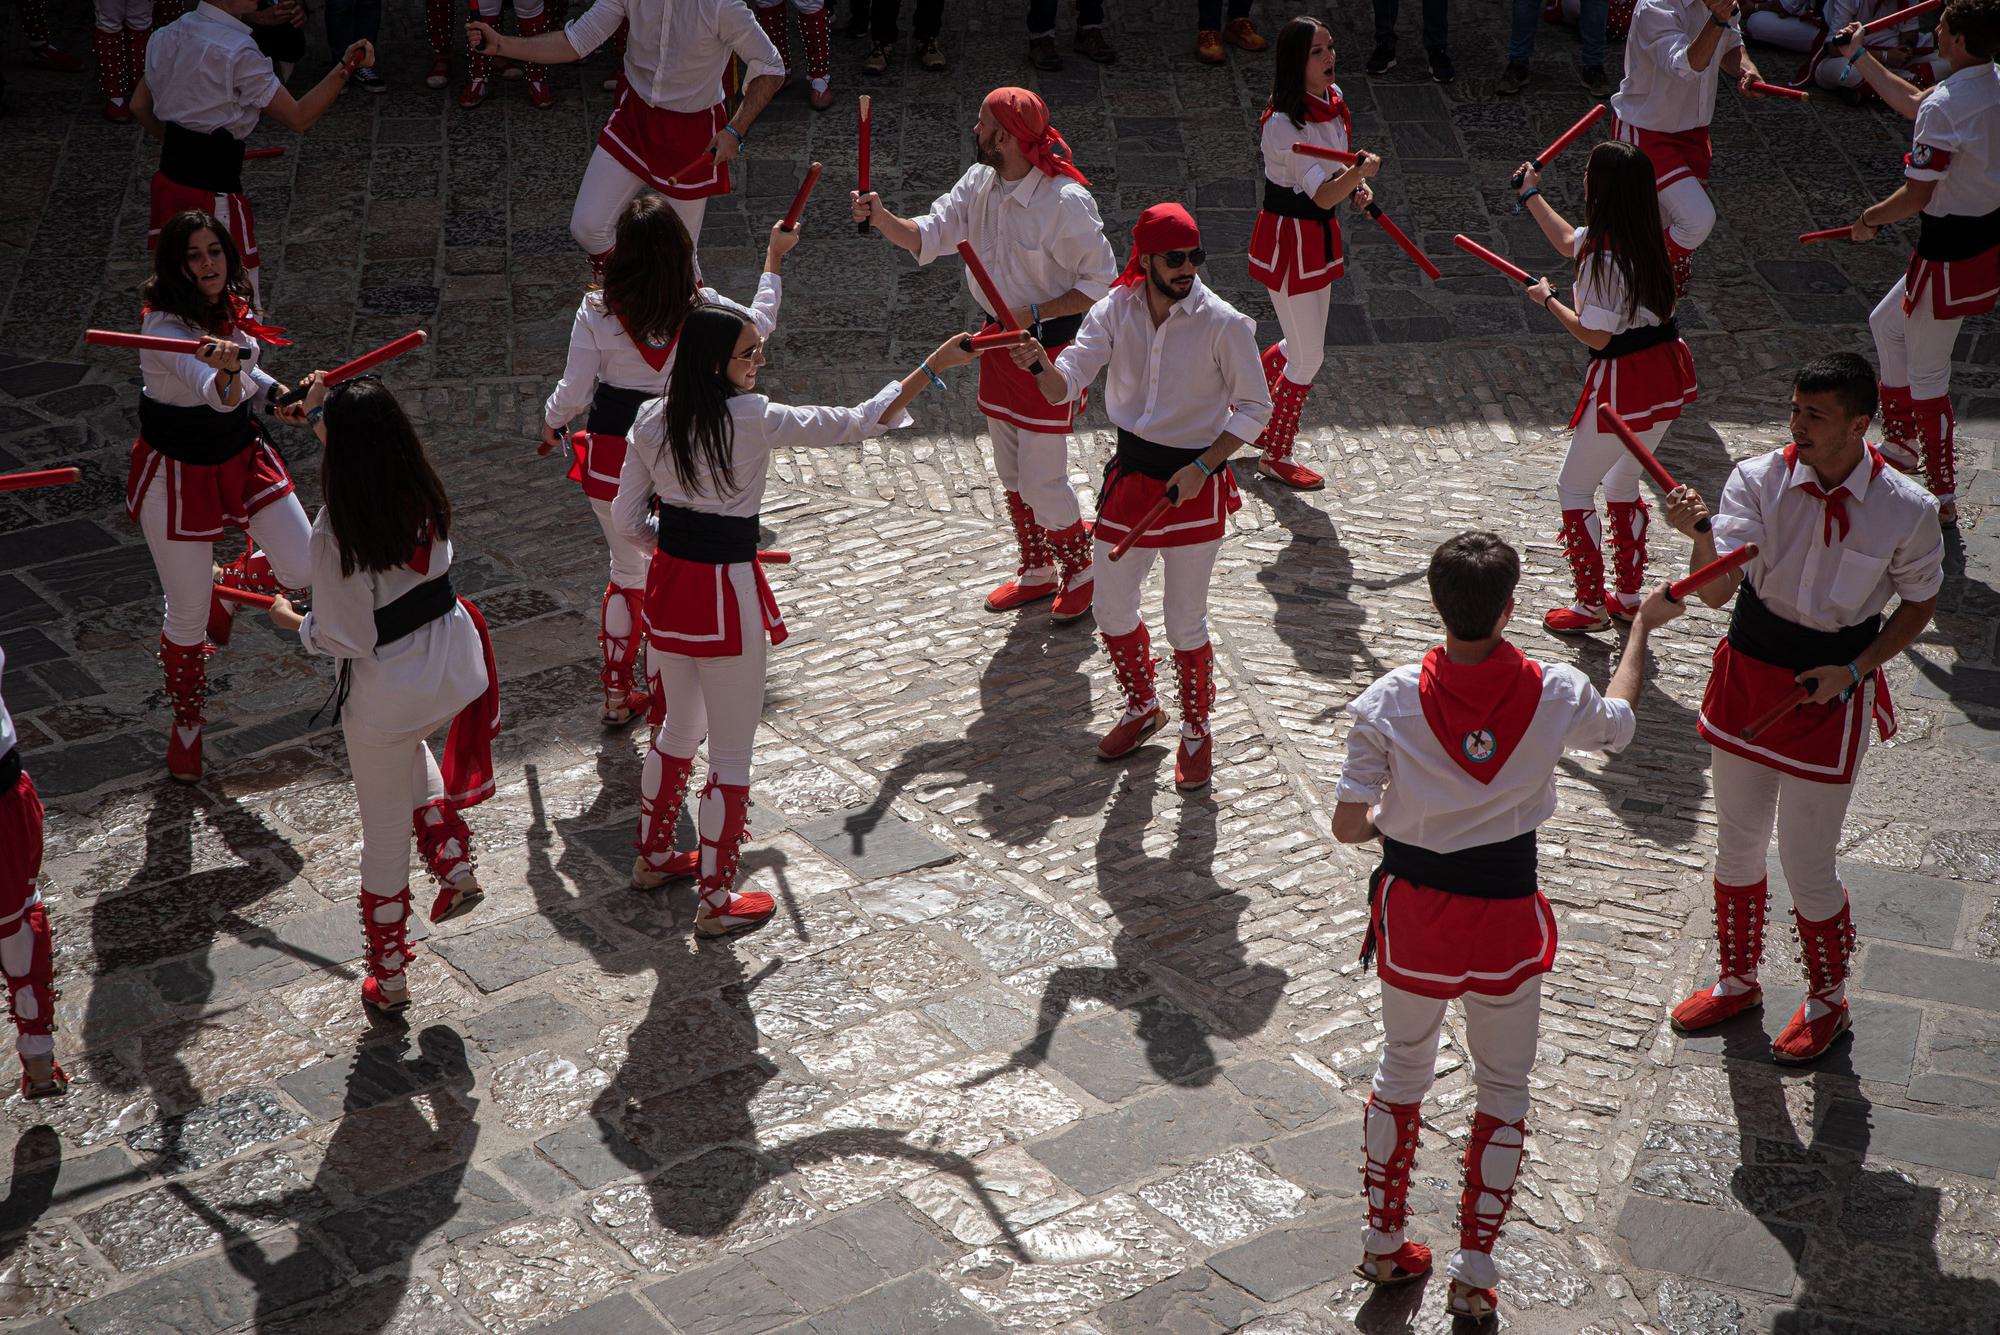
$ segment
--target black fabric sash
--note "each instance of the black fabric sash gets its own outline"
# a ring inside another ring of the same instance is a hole
[[[140,433],[145,442],[157,452],[182,464],[217,466],[256,444],[262,434],[260,425],[249,409],[248,397],[233,410],[219,411],[204,405],[167,405],[141,394],[139,410]]]
[[[159,170],[176,184],[219,193],[242,193],[242,166],[246,145],[223,128],[204,134],[173,123],[164,123],[164,140]]]
[[[728,516],[695,510],[662,502],[658,508],[657,546],[659,550],[678,559],[707,564],[732,564],[756,561],[759,530],[759,516]]]
[[[639,410],[654,395],[652,391],[628,388],[600,383],[595,390],[585,429],[592,434],[622,438],[627,436]]]
[[[1118,428],[1116,452],[1105,466],[1103,483],[1100,489],[1098,509],[1102,512],[1119,478],[1127,474],[1136,474],[1164,482],[1169,481],[1182,468],[1200,456],[1201,451],[1182,450],[1148,441],[1122,428]]]
[[[1746,579],[1737,591],[1727,638],[1734,651],[1795,673],[1821,666],[1853,662],[1875,639],[1882,623],[1879,613],[1861,623],[1832,631],[1815,630],[1777,615],[1764,603]]]
[[[1073,341],[1079,331],[1083,317],[1081,313],[1067,316],[1046,318],[1034,324],[1029,331],[1032,337],[1046,349],[1057,349]]]
[[[1678,339],[1680,335],[1676,322],[1670,319],[1661,324],[1635,328],[1613,335],[1603,349],[1591,349],[1588,354],[1592,360],[1607,360],[1625,356]]]
[[[0,793],[11,792],[17,784],[23,772],[23,768],[18,746],[9,749],[4,755],[0,755]]]
[[[1952,215],[1938,216],[1920,213],[1920,230],[1915,252],[1921,258],[1935,262],[1947,262],[1971,259],[2000,244],[2000,208],[1983,215]]]
[[[1310,196],[1296,189],[1280,185],[1266,179],[1261,204],[1262,211],[1281,217],[1294,218],[1317,223],[1323,233],[1326,255],[1330,258],[1334,255],[1333,222],[1337,209],[1323,209],[1316,205]]]
[[[429,623],[449,614],[457,605],[457,596],[448,572],[416,586],[388,604],[374,610],[377,649],[404,638]]]
[[[1446,854],[1382,836],[1383,858],[1369,878],[1370,921],[1359,958],[1365,966],[1372,958],[1376,945],[1380,898],[1390,879],[1398,878],[1445,893],[1483,899],[1515,899],[1531,897],[1538,891],[1536,833],[1532,830],[1507,840],[1467,848]]]

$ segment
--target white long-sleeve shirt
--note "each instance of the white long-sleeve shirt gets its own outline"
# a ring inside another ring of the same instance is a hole
[[[601,291],[592,291],[581,300],[574,320],[564,375],[545,403],[544,422],[558,430],[589,409],[597,385],[604,384],[661,395],[667,385],[675,361],[672,350],[657,372],[645,358],[617,316],[607,308]],[[750,318],[763,339],[774,333],[782,297],[782,282],[778,274],[761,274],[755,299],[747,308],[705,286],[696,295],[706,304],[727,306]]]
[[[1952,73],[1924,95],[1915,119],[1912,150],[1905,174],[1909,179],[1937,181],[1931,198],[1922,212],[1941,217],[1953,215],[1983,216],[2000,208],[2000,68],[1991,62],[1983,62]]]
[[[1728,479],[1711,522],[1717,553],[1724,556],[1753,541],[1760,553],[1742,568],[1763,603],[1776,615],[1813,629],[1830,631],[1859,623],[1883,610],[1892,595],[1915,602],[1933,598],[1942,587],[1943,543],[1936,504],[1920,485],[1889,466],[1876,472],[1867,453],[1837,489],[1847,491],[1848,532],[1826,543],[1824,502],[1801,489],[1819,478],[1805,462],[1789,467],[1781,449],[1738,463]]]
[[[221,128],[240,141],[254,130],[263,111],[283,87],[269,58],[258,48],[248,24],[207,2],[193,11],[155,31],[146,49],[144,74],[158,119],[204,134]]]
[[[1048,176],[1034,168],[1013,184],[1003,181],[992,167],[974,164],[923,216],[912,219],[921,239],[916,261],[922,266],[953,252],[960,242],[969,242],[1007,303],[1019,311],[1075,290],[1094,301],[1105,295],[1119,270],[1094,199],[1087,188],[1065,176]],[[968,271],[965,281],[981,309],[998,316]]]
[[[1607,252],[1599,252],[1588,260],[1577,273],[1572,294],[1579,321],[1584,328],[1616,335],[1632,329],[1661,324],[1658,314],[1641,304],[1635,316],[1627,316],[1630,293],[1629,285]],[[1587,239],[1587,229],[1579,227],[1571,235],[1571,257],[1581,254]]]
[[[1711,21],[1711,12],[1701,0],[1639,0],[1632,14],[1626,46],[1626,75],[1609,106],[1621,121],[1639,128],[1662,133],[1674,133],[1707,126],[1712,119],[1723,59],[1730,50],[1742,47],[1741,27],[1735,18],[1721,35],[1705,69],[1696,70],[1688,58],[1692,45]]]
[[[1265,179],[1278,185],[1288,187],[1310,196],[1334,176],[1347,169],[1339,164],[1293,153],[1291,145],[1302,142],[1320,147],[1346,151],[1350,149],[1346,120],[1342,117],[1295,126],[1287,115],[1275,112],[1263,124],[1260,137]],[[1342,98],[1338,85],[1333,85],[1329,92],[1334,100]]]
[[[350,662],[350,690],[342,715],[343,727],[369,737],[410,732],[444,722],[485,691],[488,682],[483,652],[475,626],[462,606],[386,645],[377,644],[374,612],[449,570],[453,553],[448,538],[431,543],[427,567],[421,571],[408,566],[342,575],[339,545],[324,507],[315,519],[310,541],[312,605],[298,631],[305,650]]]
[[[656,538],[649,502],[655,495],[664,503],[702,512],[733,517],[755,517],[760,511],[774,450],[856,445],[888,430],[911,425],[907,412],[886,425],[879,419],[901,389],[893,380],[866,401],[854,407],[791,406],[774,403],[762,394],[737,394],[727,405],[733,425],[732,459],[736,490],[723,495],[718,480],[703,477],[701,491],[684,486],[675,469],[672,454],[664,439],[661,399],[643,405],[632,429],[612,513],[613,526],[631,542],[651,546]]]
[[[240,404],[225,407],[221,398],[225,383],[217,371],[192,354],[144,350],[139,353],[144,396],[168,406],[207,406],[222,412],[231,412]],[[166,312],[148,311],[142,321],[142,333],[168,337],[201,340],[219,337]],[[259,368],[249,364],[247,390],[252,401],[262,399],[277,382]],[[253,361],[260,346],[256,337],[238,330],[228,338],[246,350],[241,359],[246,366]]]
[[[1105,409],[1114,424],[1147,441],[1176,449],[1206,450],[1224,430],[1248,443],[1256,438],[1271,417],[1272,405],[1256,343],[1254,322],[1210,291],[1197,277],[1188,296],[1172,306],[1166,319],[1155,327],[1147,305],[1145,281],[1116,288],[1088,311],[1076,338],[1055,360],[1055,369],[1065,377],[1068,400],[1075,400],[1103,370],[1105,374]]]
[[[623,64],[627,84],[645,103],[658,109],[686,113],[705,111],[723,101],[722,76],[731,54],[743,58],[746,82],[765,75],[784,76],[784,63],[744,0],[596,0],[564,29],[564,34],[580,60],[614,35],[621,23],[630,24]]]

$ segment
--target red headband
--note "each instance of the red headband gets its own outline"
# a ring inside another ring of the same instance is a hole
[[[983,106],[991,112],[999,127],[1016,139],[1031,164],[1046,176],[1065,175],[1085,186],[1090,183],[1073,163],[1069,145],[1051,125],[1048,107],[1042,99],[1031,91],[1017,87],[1002,87],[989,92]]]
[[[1192,249],[1200,246],[1199,229],[1190,213],[1179,203],[1162,203],[1146,208],[1133,229],[1133,247],[1125,269],[1114,282],[1115,287],[1138,282],[1142,276],[1140,256],[1179,249]]]

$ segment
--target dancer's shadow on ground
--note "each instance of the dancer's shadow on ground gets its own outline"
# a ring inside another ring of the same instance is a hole
[[[36,1125],[23,1132],[14,1149],[12,1175],[5,1200],[0,1200],[0,1321],[25,1316],[34,1311],[36,1296],[13,1261],[14,1254],[24,1244],[28,1231],[39,1221],[52,1202],[62,1166],[60,1141],[55,1131],[46,1125]]]
[[[1866,1165],[1874,1111],[1851,1066],[1852,1039],[1840,1039],[1808,1076],[1813,1094],[1810,1137],[1800,1136],[1785,1106],[1786,1075],[1769,1060],[1768,1039],[1759,1025],[1731,1035],[1725,1045],[1725,1066],[1741,1149],[1730,1187],[1736,1198],[1786,1250],[1799,1276],[1794,1305],[1775,1314],[1770,1329],[1778,1335],[1803,1335],[1847,1327],[1841,1316],[1864,1323],[1867,1330],[1954,1331],[1985,1335],[2000,1331],[2000,1283],[1943,1272],[1936,1252],[1941,1193],[1891,1169]]]
[[[1660,686],[1657,672],[1649,672],[1635,708],[1636,728],[1633,740],[1624,750],[1587,762],[1568,752],[1559,760],[1560,771],[1597,789],[1607,809],[1632,831],[1666,847],[1680,847],[1696,839],[1699,827],[1695,815],[1705,795],[1708,747],[1696,732],[1697,712],[1682,705]],[[1572,662],[1601,693],[1606,687],[1624,648],[1627,627],[1615,621],[1610,637],[1581,637],[1574,643]],[[1528,641],[1516,645],[1531,656],[1561,659],[1547,652],[1548,635],[1530,628]],[[1678,783],[1681,792],[1667,792],[1667,785]]]
[[[472,1074],[461,1035],[442,1025],[432,1025],[417,1035],[418,1057],[385,1066],[386,1051],[376,1035],[365,1036],[356,1050],[343,1116],[337,1121],[312,1186],[272,1201],[227,1204],[240,1215],[302,1224],[326,1213],[329,1182],[341,1182],[351,1191],[369,1190],[371,1169],[426,1159],[440,1138],[448,1143],[446,1168],[418,1182],[391,1186],[349,1210],[319,1221],[319,1228],[335,1237],[359,1273],[372,1276],[364,1295],[333,1312],[284,1324],[286,1330],[380,1329],[391,1322],[408,1286],[413,1258],[429,1237],[458,1213],[458,1194],[478,1136]],[[273,1330],[275,1314],[294,1306],[324,1280],[324,1261],[311,1248],[299,1247],[274,1261],[256,1241],[247,1241],[243,1225],[197,1194],[201,1187],[172,1182],[169,1189],[225,1240],[228,1263],[257,1288],[256,1330]],[[387,1080],[403,1082],[417,1090],[378,1102],[369,1094]],[[393,1050],[407,1052],[407,1035]]]
[[[845,828],[858,847],[898,797],[923,775],[957,775],[969,783],[983,784],[976,803],[983,826],[1009,847],[1029,846],[1047,837],[1060,817],[1086,815],[1102,806],[1117,775],[1113,767],[1082,763],[1094,754],[1098,738],[1091,728],[1095,690],[1110,683],[1108,671],[1095,683],[1087,665],[1096,652],[1096,637],[1089,624],[1054,625],[1042,604],[1015,613],[1005,641],[989,660],[979,680],[979,710],[960,737],[923,742],[907,750],[885,777],[868,807],[849,818]],[[1015,783],[989,779],[1000,774],[1070,774],[1057,803],[1044,796],[1019,799]]]
[[[159,959],[191,953],[178,972],[176,1001],[198,1011],[206,1008],[216,983],[207,957],[220,936],[269,938],[263,927],[243,915],[250,907],[298,877],[305,866],[298,852],[273,832],[259,813],[230,798],[170,783],[158,787],[146,817],[145,858],[123,893],[102,895],[90,904],[90,927],[100,984],[122,971],[146,968]],[[177,1157],[182,1113],[201,1103],[202,1097],[180,1057],[181,1048],[195,1033],[199,1023],[161,1026],[144,1032],[137,1071],[110,1053],[110,1040],[131,1024],[127,1001],[115,988],[92,986],[82,1022],[83,1061],[93,1080],[124,1095],[144,1084],[160,1107],[163,1123],[162,1163]],[[191,875],[196,821],[219,834],[238,862]],[[341,964],[291,946],[278,946],[287,953],[343,976],[354,976]]]
[[[1076,1000],[1097,1000],[1131,1013],[1149,1065],[1162,1080],[1195,1086],[1210,1084],[1218,1071],[1211,1039],[1239,1040],[1260,1031],[1273,1014],[1289,976],[1276,966],[1249,963],[1239,928],[1249,900],[1216,884],[1212,868],[1217,836],[1218,804],[1206,794],[1170,796],[1178,807],[1173,848],[1164,856],[1150,855],[1143,846],[1160,793],[1160,754],[1122,772],[1095,847],[1098,891],[1119,921],[1110,967],[1062,966],[1044,984],[1034,1038],[984,1081],[1006,1070],[1039,1066],[1047,1059],[1058,1029]],[[1175,975],[1175,990],[1207,1018],[1201,1018],[1168,997],[1151,994],[1153,981]],[[1207,978],[1233,979],[1227,991],[1207,984]]]
[[[1942,635],[1960,659],[1971,659],[1977,666],[1972,669],[1941,666],[1922,654],[1918,645],[1905,652],[1922,677],[1959,704],[1974,706],[1962,711],[1967,719],[1984,730],[2000,729],[2000,701],[1989,682],[1992,666],[1988,660],[1994,649],[1994,624],[2000,620],[2000,592],[1993,585],[1967,577],[1967,549],[1959,528],[1944,530],[1944,583],[1938,598],[1937,613],[1927,634]]]
[[[1288,487],[1266,480],[1256,491],[1290,535],[1271,562],[1257,570],[1256,577],[1273,598],[1276,632],[1302,670],[1330,684],[1348,687],[1341,703],[1357,694],[1385,670],[1368,645],[1364,633],[1365,611],[1352,600],[1355,587],[1375,593],[1423,579],[1422,570],[1381,582],[1356,580],[1351,556],[1342,541],[1333,516]]]
[[[625,1040],[625,1059],[592,1108],[606,1151],[635,1173],[653,1172],[645,1185],[658,1224],[690,1245],[726,1234],[759,1192],[798,1165],[859,1154],[905,1159],[953,1174],[966,1183],[1016,1250],[1015,1234],[965,1157],[910,1143],[901,1132],[871,1128],[824,1132],[765,1149],[758,1145],[758,1097],[783,1074],[761,1051],[750,997],[782,967],[776,958],[750,976],[731,942],[696,937],[691,880],[653,892],[617,890],[633,900],[603,903],[604,911],[629,921],[649,942],[635,950],[629,938],[610,941],[576,914],[587,898],[569,887],[600,885],[606,879],[575,838],[566,838],[560,873],[549,857],[550,827],[536,766],[529,764],[525,779],[533,819],[527,834],[528,882],[543,913],[561,931],[592,951],[599,968],[623,976],[656,975],[646,1013]],[[560,825],[579,832],[603,827],[622,804],[607,795],[608,781],[586,813]],[[633,759],[619,747],[600,755],[599,771],[606,780]],[[752,847],[743,859],[746,870],[756,867],[761,853]]]

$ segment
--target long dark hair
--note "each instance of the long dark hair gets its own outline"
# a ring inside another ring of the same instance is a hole
[[[357,570],[381,571],[407,565],[417,544],[444,540],[449,534],[450,504],[417,434],[394,395],[376,378],[366,375],[333,387],[324,404],[325,447],[322,465],[322,489],[332,532],[340,548],[342,575],[351,577]]]
[[[1273,83],[1268,105],[1276,112],[1284,114],[1296,128],[1303,128],[1306,122],[1307,95],[1305,73],[1310,50],[1316,33],[1324,29],[1332,41],[1331,29],[1321,20],[1308,16],[1291,18],[1283,27],[1276,38],[1273,65]]]
[[[727,402],[738,392],[727,377],[728,366],[747,321],[733,309],[706,304],[693,310],[683,322],[664,410],[664,449],[670,453],[679,482],[693,494],[703,494],[702,473],[718,480],[718,495],[738,491],[733,464],[733,423]]]
[[[149,309],[175,316],[192,326],[217,335],[228,334],[234,311],[233,296],[247,301],[251,288],[237,248],[225,225],[207,211],[191,210],[176,214],[163,225],[153,256],[153,271],[142,286],[142,304]],[[187,253],[192,236],[205,229],[214,233],[222,244],[227,264],[225,289],[218,302],[207,301],[189,272]]]
[[[1675,284],[1663,232],[1653,163],[1641,149],[1621,141],[1607,141],[1596,146],[1586,162],[1584,224],[1588,231],[1584,249],[1575,259],[1575,273],[1581,275],[1586,263],[1596,256],[1622,276],[1628,291],[1628,321],[1644,306],[1664,320],[1670,317],[1676,304]]]
[[[694,246],[683,223],[664,197],[644,191],[623,209],[616,224],[614,247],[605,262],[602,292],[605,303],[620,316],[634,339],[663,345],[676,333],[695,300]]]

